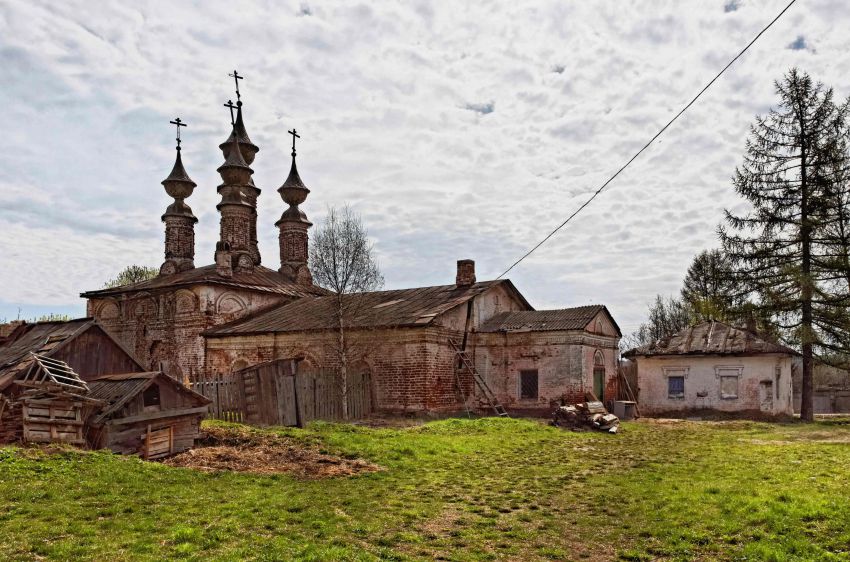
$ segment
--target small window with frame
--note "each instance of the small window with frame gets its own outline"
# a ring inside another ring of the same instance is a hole
[[[520,399],[525,400],[536,400],[538,397],[538,371],[536,370],[524,370],[520,371]]]
[[[685,399],[685,380],[688,374],[688,368],[676,367],[664,367],[663,371],[667,381],[668,399]]]
[[[668,385],[668,398],[675,399],[683,399],[685,395],[684,385],[685,387],[685,377],[681,375],[675,375],[667,377]]]

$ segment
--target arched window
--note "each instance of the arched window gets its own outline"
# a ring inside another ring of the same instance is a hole
[[[604,401],[604,394],[606,374],[604,354],[600,350],[596,350],[594,355],[593,378],[593,391],[598,400]]]
[[[596,350],[596,351],[594,355],[594,366],[600,366],[604,368],[605,364],[604,358],[604,354],[599,350]]]

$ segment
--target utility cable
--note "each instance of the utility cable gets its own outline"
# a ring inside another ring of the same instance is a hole
[[[565,226],[586,207],[616,178],[653,143],[658,138],[708,90],[737,60],[747,52],[750,48],[768,29],[774,25],[797,0],[791,0],[779,14],[769,23],[705,86],[700,90],[698,94],[665,125],[638,151],[621,167],[578,208],[563,222],[501,274],[496,279],[500,279],[540,247]]]

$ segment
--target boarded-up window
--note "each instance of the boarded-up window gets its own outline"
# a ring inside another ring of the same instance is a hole
[[[520,399],[538,399],[538,370],[524,370],[520,372]]]
[[[728,399],[734,399],[738,397],[738,375],[722,375],[720,378],[720,390],[721,398]]]
[[[684,398],[684,385],[685,377],[682,375],[673,375],[667,377],[668,383],[668,398]]]
[[[721,399],[738,399],[739,381],[743,367],[716,367],[715,371],[718,378],[720,395]]]

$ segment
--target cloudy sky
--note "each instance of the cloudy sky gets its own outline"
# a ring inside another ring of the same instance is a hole
[[[303,210],[318,224],[329,205],[351,204],[361,213],[374,242],[389,289],[453,282],[456,259],[475,258],[480,279],[494,278],[559,223],[668,120],[786,4],[787,0],[467,2],[94,2],[10,0],[0,3],[4,151],[0,152],[0,228],[4,234],[0,262],[0,318],[29,317],[49,312],[84,314],[80,291],[95,289],[129,263],[158,266],[162,260],[162,213],[169,201],[160,184],[173,163],[173,130],[168,121],[178,115],[190,124],[184,132],[184,162],[198,187],[188,202],[198,217],[196,265],[211,263],[218,230],[216,168],[223,160],[217,146],[228,135],[229,119],[223,103],[234,96],[229,70],[242,73],[247,131],[261,149],[254,164],[256,184],[261,187],[259,229],[264,264],[277,268],[276,221],[284,207],[276,192],[289,168],[287,128],[300,130],[299,171],[312,192]],[[716,245],[715,229],[724,208],[741,205],[728,180],[740,158],[749,123],[776,102],[772,82],[795,64],[834,88],[841,98],[850,94],[850,12],[846,0],[800,0],[689,112],[572,223],[508,275],[537,308],[605,303],[627,333],[636,327],[653,295],[675,293],[693,253]]]

